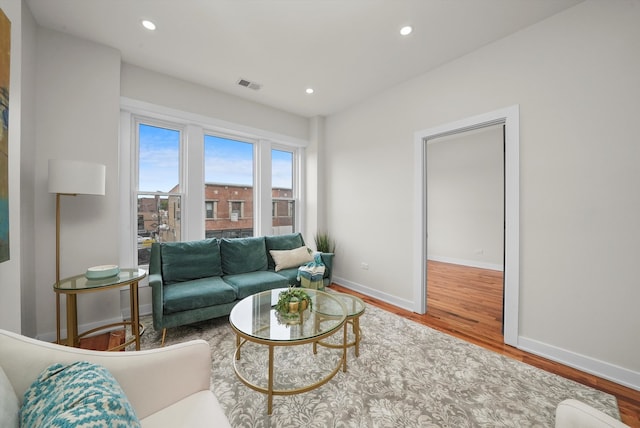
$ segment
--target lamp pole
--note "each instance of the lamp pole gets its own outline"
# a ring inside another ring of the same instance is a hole
[[[59,286],[60,282],[60,216],[60,197],[65,194],[60,193],[56,193],[56,286]],[[56,297],[56,343],[60,344],[61,340],[60,333],[60,298],[59,293],[55,293]],[[76,196],[76,194],[66,194],[72,196]]]

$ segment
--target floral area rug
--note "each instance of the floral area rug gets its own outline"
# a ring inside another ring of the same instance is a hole
[[[362,333],[359,358],[355,356],[354,348],[348,348],[346,372],[340,371],[324,385],[304,393],[273,397],[273,415],[267,415],[267,397],[240,382],[233,370],[233,356],[235,349],[235,336],[226,317],[167,330],[166,345],[193,339],[203,339],[209,342],[212,354],[211,390],[215,393],[233,427],[501,427],[554,427],[555,407],[564,399],[573,398],[583,401],[617,418],[619,414],[616,399],[610,395],[463,341],[375,307],[368,305],[360,320]],[[299,386],[301,382],[313,383],[337,365],[341,351],[320,346],[314,355],[310,344],[291,347],[277,347],[275,354],[275,387],[283,389]],[[245,376],[253,382],[266,385],[268,346],[248,344],[243,347],[239,367]],[[161,333],[153,331],[150,316],[140,319],[147,328],[142,340],[142,350],[160,346]],[[342,339],[339,333],[333,339]]]

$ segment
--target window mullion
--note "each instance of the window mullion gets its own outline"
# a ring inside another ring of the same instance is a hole
[[[256,167],[255,200],[257,201],[255,209],[256,223],[258,235],[269,235],[273,234],[272,219],[272,175],[271,166],[272,158],[271,154],[272,146],[271,142],[267,140],[260,140],[257,146]]]
[[[181,163],[182,167],[182,181],[184,188],[182,191],[184,195],[183,218],[188,220],[182,221],[183,229],[183,240],[196,240],[205,238],[205,208],[204,185],[205,181],[204,172],[204,131],[202,127],[197,125],[190,124],[185,127],[183,139],[183,146]]]

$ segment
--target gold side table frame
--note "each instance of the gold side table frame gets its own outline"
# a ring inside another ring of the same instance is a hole
[[[359,320],[361,315],[365,312],[366,306],[364,302],[359,298],[345,293],[341,293],[333,291],[330,294],[341,300],[347,311],[346,320],[344,324],[344,338],[342,343],[330,343],[319,340],[313,344],[313,352],[317,353],[317,344],[331,348],[342,348],[344,353],[343,366],[343,372],[347,372],[347,348],[354,347],[355,356],[359,358],[359,351],[361,336],[361,332]],[[350,324],[354,335],[354,340],[351,342],[347,342],[347,329]],[[317,313],[320,318],[324,317],[323,313]]]
[[[60,312],[60,295],[64,294],[66,298],[66,317],[67,337],[65,342],[66,346],[78,347],[80,338],[90,335],[99,331],[121,326],[130,328],[132,337],[124,343],[108,350],[115,351],[123,349],[135,342],[136,350],[140,350],[140,336],[142,328],[139,322],[139,308],[138,285],[139,281],[146,277],[146,270],[134,268],[120,269],[119,274],[112,277],[101,279],[88,279],[83,275],[78,275],[64,279],[53,285],[56,296],[56,336],[57,343],[62,343],[60,323],[61,316]],[[130,308],[130,320],[103,325],[84,332],[80,334],[78,330],[77,307],[77,295],[82,294],[102,291],[129,286]]]
[[[344,364],[346,347],[342,347],[342,353],[335,367],[324,377],[316,382],[292,389],[275,389],[274,382],[274,349],[279,346],[297,346],[311,343],[315,344],[319,341],[342,331],[344,336],[343,343],[347,342],[346,331],[343,327],[346,320],[347,311],[342,302],[326,292],[314,290],[307,290],[312,297],[314,310],[306,317],[308,321],[306,333],[286,338],[277,337],[278,324],[277,317],[272,307],[277,301],[277,296],[282,289],[276,289],[249,296],[234,307],[230,315],[230,324],[236,335],[236,348],[233,358],[233,365],[234,371],[241,382],[252,389],[267,395],[267,414],[272,415],[274,395],[291,395],[306,392],[319,387],[331,380]],[[251,342],[268,346],[267,386],[257,385],[243,375],[237,363],[241,356],[241,349],[247,342]],[[327,310],[328,314],[324,314],[321,319],[317,315],[315,307],[330,306],[331,310]],[[319,323],[328,321],[329,325],[323,329]]]

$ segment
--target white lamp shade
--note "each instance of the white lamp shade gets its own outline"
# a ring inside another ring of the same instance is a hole
[[[75,194],[100,195],[105,195],[105,179],[106,169],[105,165],[78,161],[62,160],[50,159],[48,163],[48,193]]]

